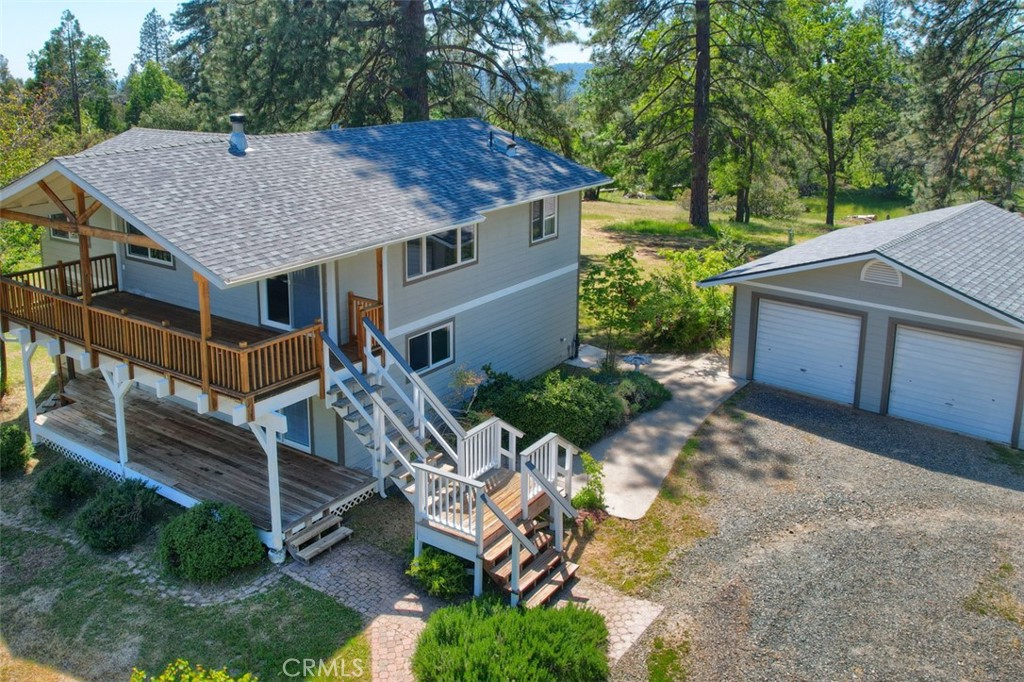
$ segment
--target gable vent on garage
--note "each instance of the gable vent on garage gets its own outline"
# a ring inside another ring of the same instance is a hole
[[[881,261],[875,260],[869,262],[862,268],[861,275],[861,281],[876,284],[897,287],[902,287],[902,274],[896,269],[890,265]]]

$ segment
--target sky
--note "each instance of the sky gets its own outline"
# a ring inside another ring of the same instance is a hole
[[[137,0],[0,0],[0,53],[8,59],[10,72],[21,79],[31,76],[28,64],[28,53],[39,50],[49,37],[50,31],[58,25],[63,9],[69,9],[77,17],[84,32],[103,36],[110,45],[112,66],[119,78],[125,75],[137,49],[139,29],[146,14],[154,8],[167,20],[178,6],[179,1]],[[590,49],[574,42],[550,47],[548,54],[551,63],[588,62],[590,57]],[[864,0],[850,0],[852,7],[857,8],[863,6]]]

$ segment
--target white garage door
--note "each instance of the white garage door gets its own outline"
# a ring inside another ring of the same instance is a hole
[[[1018,389],[1022,358],[1022,348],[948,334],[898,326],[895,342],[888,414],[1000,442],[1010,442]]]
[[[763,300],[759,303],[753,379],[795,391],[844,403],[853,404],[855,395],[861,321],[859,317],[802,306]]]

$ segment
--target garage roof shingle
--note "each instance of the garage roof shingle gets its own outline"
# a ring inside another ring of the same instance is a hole
[[[784,273],[794,268],[818,265],[826,266],[835,261],[853,257],[875,254],[995,311],[1024,323],[1024,216],[1000,208],[983,201],[931,211],[862,226],[841,229],[761,258],[708,279],[705,284],[723,284],[740,279],[755,279]]]

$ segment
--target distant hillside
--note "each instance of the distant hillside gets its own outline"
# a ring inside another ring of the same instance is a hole
[[[561,63],[551,65],[556,71],[563,72],[570,72],[574,78],[567,88],[566,97],[572,97],[577,94],[581,87],[584,77],[593,65],[590,63]]]

